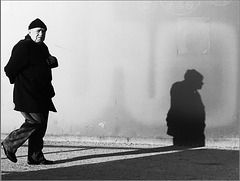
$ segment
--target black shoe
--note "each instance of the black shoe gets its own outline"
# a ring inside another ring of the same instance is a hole
[[[28,159],[28,164],[31,165],[47,165],[54,164],[54,161],[49,160],[45,159],[43,160],[36,162],[38,161],[29,161]]]
[[[7,150],[6,149],[4,146],[3,142],[0,144],[3,146],[4,152],[8,159],[13,162],[16,163],[17,161],[17,157],[16,159],[15,153],[13,153]]]

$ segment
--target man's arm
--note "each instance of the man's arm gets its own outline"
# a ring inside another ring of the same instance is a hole
[[[49,65],[51,68],[55,68],[58,67],[58,63],[57,58],[49,54],[49,58],[48,56],[47,61]]]
[[[28,62],[28,56],[26,47],[21,44],[22,43],[15,45],[12,51],[12,52],[11,56],[7,64],[4,68],[4,70],[6,74],[9,79],[11,84],[14,84],[15,82],[15,80],[18,75],[26,66]]]

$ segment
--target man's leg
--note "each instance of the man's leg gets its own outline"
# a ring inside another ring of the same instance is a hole
[[[2,144],[6,152],[10,152],[11,154],[15,155],[16,152],[19,147],[23,145],[23,144],[29,137],[34,131],[35,130],[37,125],[34,120],[30,119],[32,118],[28,116],[27,117],[28,113],[22,113],[22,114],[25,118],[25,122],[22,124],[20,128],[13,131],[2,141]]]
[[[47,127],[48,117],[49,113],[47,112],[45,113],[29,113],[32,118],[37,122],[38,122],[38,126],[35,130],[30,136],[28,142],[28,162],[32,162],[32,163],[36,162],[40,162],[44,160],[45,160],[42,150],[43,148],[43,138],[46,132]]]

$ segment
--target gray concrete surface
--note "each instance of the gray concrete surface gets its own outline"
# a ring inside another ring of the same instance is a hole
[[[66,136],[46,136],[44,151],[46,158],[56,161],[54,165],[27,165],[27,143],[17,150],[18,163],[11,163],[4,154],[3,149],[1,149],[1,174],[3,180],[110,180],[201,180],[239,180],[239,141],[235,139],[225,140],[207,140],[206,147],[195,148],[173,147],[170,139],[140,139],[118,138],[88,137]]]

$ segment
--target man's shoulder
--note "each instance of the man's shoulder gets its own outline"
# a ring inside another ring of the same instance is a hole
[[[183,91],[185,90],[185,86],[184,81],[180,81],[176,82],[172,85],[171,90],[174,91],[178,91],[176,92]]]
[[[23,51],[21,50],[25,51],[24,50],[26,51],[30,49],[31,49],[32,45],[33,42],[30,40],[26,39],[22,39],[18,41],[18,44],[17,42],[13,48],[13,50],[18,50]]]
[[[17,44],[13,47],[25,47],[30,45],[32,43],[28,40],[22,39],[17,42],[19,43],[15,43]]]
[[[183,85],[183,81],[180,81],[173,83],[172,87],[181,87]]]

